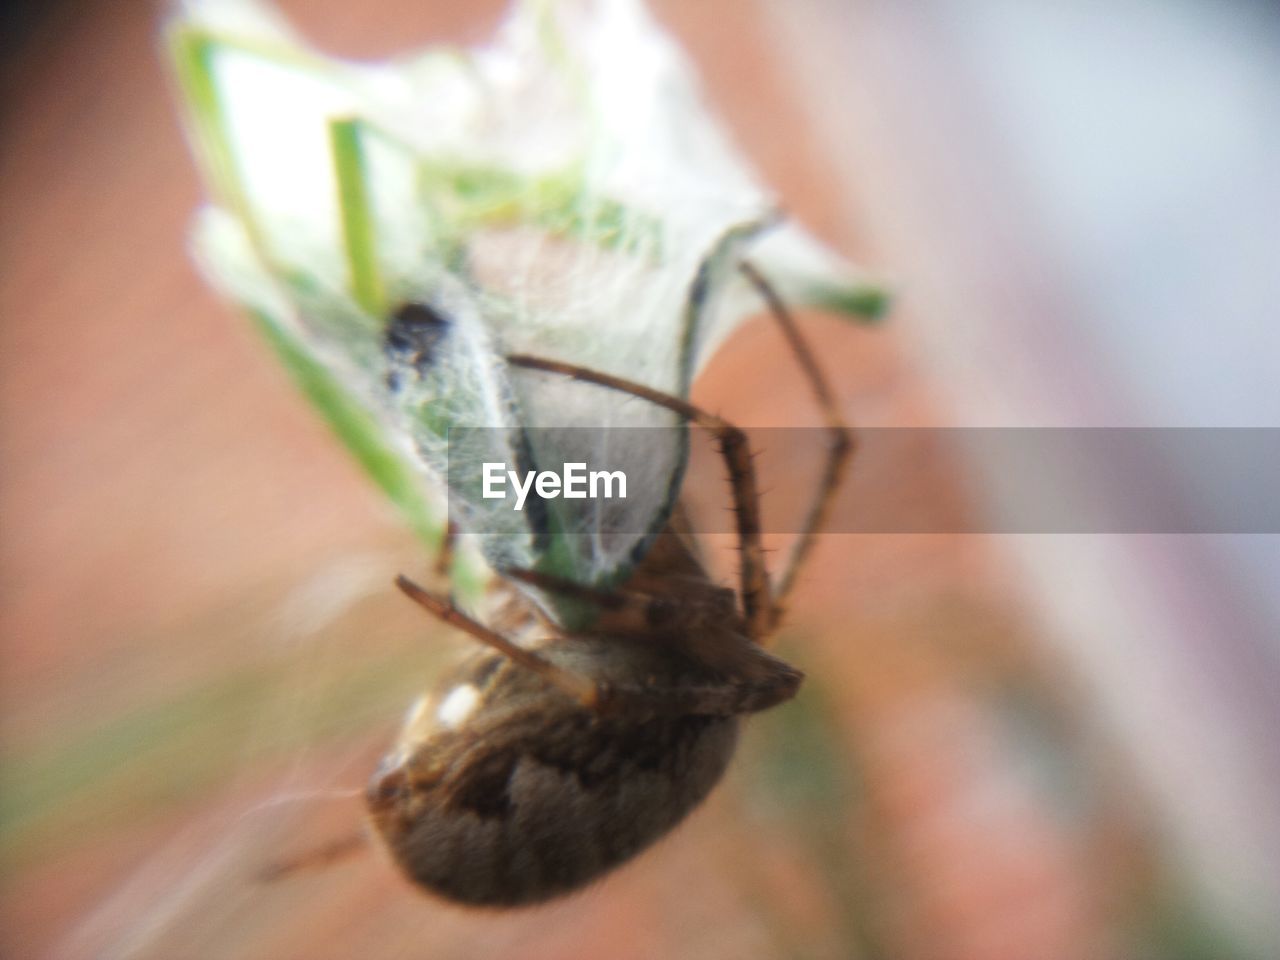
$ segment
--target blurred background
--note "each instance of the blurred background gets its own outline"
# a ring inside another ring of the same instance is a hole
[[[835,535],[825,538],[795,601],[782,651],[810,674],[802,698],[755,720],[727,783],[672,838],[584,895],[532,912],[477,915],[423,899],[374,854],[266,885],[255,876],[272,863],[350,833],[361,813],[359,792],[408,704],[456,644],[392,593],[390,577],[428,562],[236,314],[206,289],[186,257],[186,226],[201,196],[157,51],[158,5],[63,1],[9,4],[2,25],[0,149],[0,748],[0,954],[17,957],[512,957],[1269,958],[1280,954],[1280,543],[1275,535]],[[1280,427],[1280,12],[1261,0],[1041,4],[1003,0],[654,1],[651,6],[701,69],[708,97],[788,211],[899,291],[891,324],[873,331],[805,316],[851,421],[865,426]],[[372,59],[430,42],[481,42],[502,16],[498,0],[289,0],[280,5],[329,54]],[[792,426],[817,422],[802,380],[776,363],[777,336],[763,320],[737,334],[697,384],[696,399],[749,426]],[[959,471],[975,517],[999,517],[1002,476],[991,464],[962,456]],[[1194,491],[1196,464],[1176,465]]]

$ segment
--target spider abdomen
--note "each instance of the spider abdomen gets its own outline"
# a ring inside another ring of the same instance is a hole
[[[410,764],[385,771],[371,788],[370,805],[375,824],[400,867],[420,886],[453,900],[472,905],[511,906],[538,902],[580,888],[632,857],[673,828],[709,793],[726,769],[737,739],[737,718],[691,716],[634,721],[598,718],[575,706],[561,711],[532,737],[521,719],[511,718],[515,727],[488,729],[468,746],[436,743],[437,755],[452,754],[441,771],[421,779]]]

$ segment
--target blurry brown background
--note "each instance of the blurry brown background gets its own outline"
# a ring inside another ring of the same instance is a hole
[[[798,596],[784,651],[811,675],[802,701],[757,721],[729,783],[675,837],[584,896],[529,913],[469,914],[421,898],[374,855],[265,887],[253,878],[266,864],[348,831],[359,818],[359,789],[404,709],[449,644],[392,593],[390,575],[424,566],[419,550],[236,315],[203,285],[186,256],[186,227],[201,195],[156,49],[157,8],[152,5],[67,2],[34,19],[5,62],[0,251],[0,567],[4,754],[0,950],[6,956],[304,957],[758,957],[1057,958],[1232,955],[1240,949],[1165,850],[1165,831],[1125,753],[1021,592],[1009,554],[974,536],[828,537]],[[701,67],[709,98],[789,211],[854,259],[900,274],[886,250],[882,202],[846,191],[859,177],[857,155],[834,160],[813,129],[770,22],[735,0],[661,1],[651,5]],[[926,329],[908,298],[888,330],[856,330],[822,317],[805,318],[852,421],[877,426],[950,424],[949,402],[900,331]],[[369,59],[435,41],[479,42],[501,17],[500,2],[290,0],[281,5],[327,53]],[[816,423],[800,377],[778,366],[775,334],[761,321],[736,336],[698,385],[698,398],[748,426]],[[776,469],[765,485],[799,482]],[[857,111],[855,100],[817,107]]]

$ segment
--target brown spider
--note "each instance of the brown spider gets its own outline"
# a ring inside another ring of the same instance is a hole
[[[773,588],[764,563],[756,479],[746,438],[739,428],[675,396],[567,363],[521,355],[508,357],[513,366],[560,375],[630,394],[675,412],[712,432],[729,468],[741,559],[739,593],[710,581],[679,508],[625,583],[616,589],[600,589],[526,570],[508,569],[496,588],[506,596],[502,622],[488,627],[401,576],[396,583],[413,601],[485,645],[449,673],[415,713],[366,792],[371,822],[397,864],[413,883],[456,902],[501,907],[534,903],[576,890],[627,860],[673,828],[709,793],[724,772],[736,744],[739,718],[793,698],[802,680],[802,673],[765,650],[796,577],[826,516],[852,451],[852,437],[808,346],[779,298],[754,267],[740,268],[766,302],[812,386],[832,438],[825,470],[780,584]],[[560,593],[596,610],[588,634],[570,634],[555,626],[514,584]]]

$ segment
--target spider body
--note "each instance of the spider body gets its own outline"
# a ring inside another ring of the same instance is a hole
[[[402,870],[418,885],[453,900],[473,905],[512,906],[541,901],[581,887],[638,853],[673,828],[708,795],[729,764],[737,739],[739,714],[767,708],[796,694],[802,674],[749,641],[731,594],[690,573],[701,569],[675,533],[666,533],[631,580],[638,587],[657,581],[677,584],[678,596],[623,593],[610,610],[605,596],[591,636],[556,637],[531,648],[548,663],[591,682],[600,698],[590,707],[534,671],[491,649],[471,654],[411,713],[398,745],[370,785],[368,799],[373,824]],[[523,599],[511,592],[504,620],[506,634],[536,633],[540,624]],[[674,580],[670,565],[677,561],[685,571]]]
[[[366,794],[371,824],[407,878],[430,892],[470,905],[513,906],[539,902],[583,887],[645,848],[677,825],[715,786],[733,754],[740,718],[794,697],[803,675],[763,649],[779,623],[785,599],[824,521],[852,450],[851,436],[808,347],[782,303],[751,265],[740,268],[768,304],[826,415],[831,440],[825,469],[780,583],[772,585],[764,563],[757,485],[746,437],[736,426],[688,402],[634,382],[564,362],[528,356],[508,356],[511,367],[567,377],[663,406],[712,433],[724,458],[731,483],[741,562],[738,591],[717,586],[708,576],[678,507],[620,588],[599,588],[527,570],[504,570],[495,590],[506,604],[490,624],[483,624],[401,576],[397,584],[414,602],[489,648],[473,654],[415,709]],[[403,361],[427,360],[440,324],[416,313],[400,319],[390,346]],[[585,629],[570,633],[546,612],[551,594],[592,610]]]

